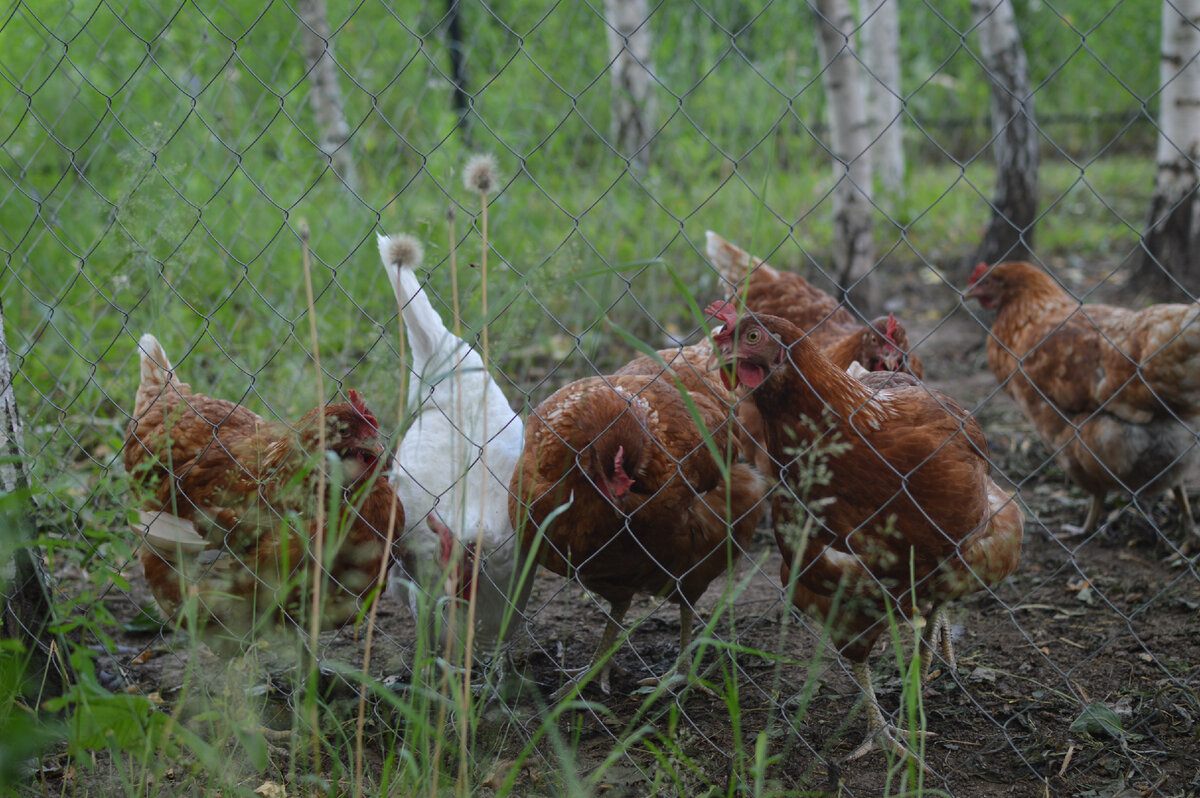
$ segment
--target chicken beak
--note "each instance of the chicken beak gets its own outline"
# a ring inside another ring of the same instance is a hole
[[[706,363],[706,369],[710,371],[717,370],[726,389],[732,391],[737,387],[736,368],[736,361],[727,364],[724,359],[723,346],[714,343],[713,349]]]
[[[712,371],[721,368],[723,364],[723,359],[717,347],[714,345],[705,365],[707,371]]]

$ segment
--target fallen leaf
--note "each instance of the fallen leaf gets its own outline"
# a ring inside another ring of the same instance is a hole
[[[996,672],[982,666],[977,666],[967,679],[971,682],[985,682],[994,683],[996,680]]]
[[[1119,740],[1125,733],[1117,713],[1102,703],[1092,703],[1085,707],[1080,716],[1070,725],[1069,730],[1076,733],[1086,733],[1092,736],[1106,735]]]
[[[266,781],[253,791],[257,795],[263,796],[263,798],[287,798],[287,794],[285,788],[281,785],[272,781]]]

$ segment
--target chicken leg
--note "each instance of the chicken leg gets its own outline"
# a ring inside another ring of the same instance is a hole
[[[916,730],[902,731],[886,720],[879,705],[871,679],[869,664],[865,661],[852,663],[852,670],[866,698],[868,730],[865,739],[854,751],[842,758],[840,762],[849,762],[860,758],[876,750],[888,750],[899,757],[911,757],[924,767],[924,763],[920,756],[900,739],[904,736],[911,738],[929,738],[937,735],[931,732]]]
[[[922,636],[921,659],[921,683],[928,681],[933,659],[934,649],[938,647],[947,666],[951,671],[956,669],[957,662],[953,646],[953,640],[947,612],[944,606],[937,606],[928,620]]]
[[[647,692],[664,685],[669,689],[682,682],[687,683],[693,658],[691,653],[692,627],[695,617],[694,608],[685,600],[680,601],[680,633],[679,654],[673,666],[663,675],[644,678],[638,682],[640,688],[637,692]],[[694,685],[704,692],[715,697],[720,697],[700,681]]]
[[[1167,558],[1167,563],[1173,563],[1189,557],[1200,549],[1200,533],[1197,529],[1191,510],[1185,487],[1180,483],[1174,486],[1172,490],[1180,515],[1180,523],[1184,537],[1183,542],[1176,553]]]
[[[581,682],[584,676],[593,670],[602,657],[610,655],[622,621],[631,603],[630,598],[612,604],[608,620],[599,643],[591,660],[586,666],[562,670],[563,674],[568,677],[568,681],[551,696],[556,701],[560,699]],[[613,656],[608,656],[602,666],[599,685],[602,692],[607,695],[611,693],[609,678],[611,670],[615,667],[618,671],[623,673],[624,669],[614,661]]]

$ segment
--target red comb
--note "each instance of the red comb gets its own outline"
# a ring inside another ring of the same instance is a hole
[[[989,268],[987,264],[981,261],[974,269],[971,274],[969,280],[969,285],[973,285],[984,277],[987,273]]]
[[[378,423],[376,418],[367,406],[359,393],[353,389],[348,389],[347,395],[352,406],[364,419],[373,429],[378,429]]]
[[[712,317],[717,319],[729,326],[736,326],[737,320],[737,315],[735,310],[731,304],[723,300],[721,301],[715,301],[709,304],[704,311],[706,316]]]
[[[899,326],[897,321],[895,318],[894,313],[889,313],[887,323],[884,334],[889,341],[895,342],[894,336]]]

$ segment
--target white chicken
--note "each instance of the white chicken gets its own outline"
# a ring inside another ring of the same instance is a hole
[[[439,566],[422,573],[408,574],[398,565],[391,586],[404,597],[419,620],[423,594],[442,611],[425,611],[426,621],[443,636],[454,635],[463,643],[468,599],[476,596],[474,652],[485,657],[498,651],[507,633],[519,624],[532,580],[532,572],[522,581],[524,559],[508,516],[509,482],[523,447],[524,427],[497,383],[487,373],[479,354],[448,330],[424,291],[415,271],[421,260],[421,247],[411,236],[379,236],[380,257],[396,294],[412,353],[407,407],[413,418],[401,441],[390,476],[404,506],[409,523],[407,544],[418,560]],[[458,621],[450,627],[447,597],[462,600],[456,609]],[[474,559],[478,559],[478,580],[472,580]]]

